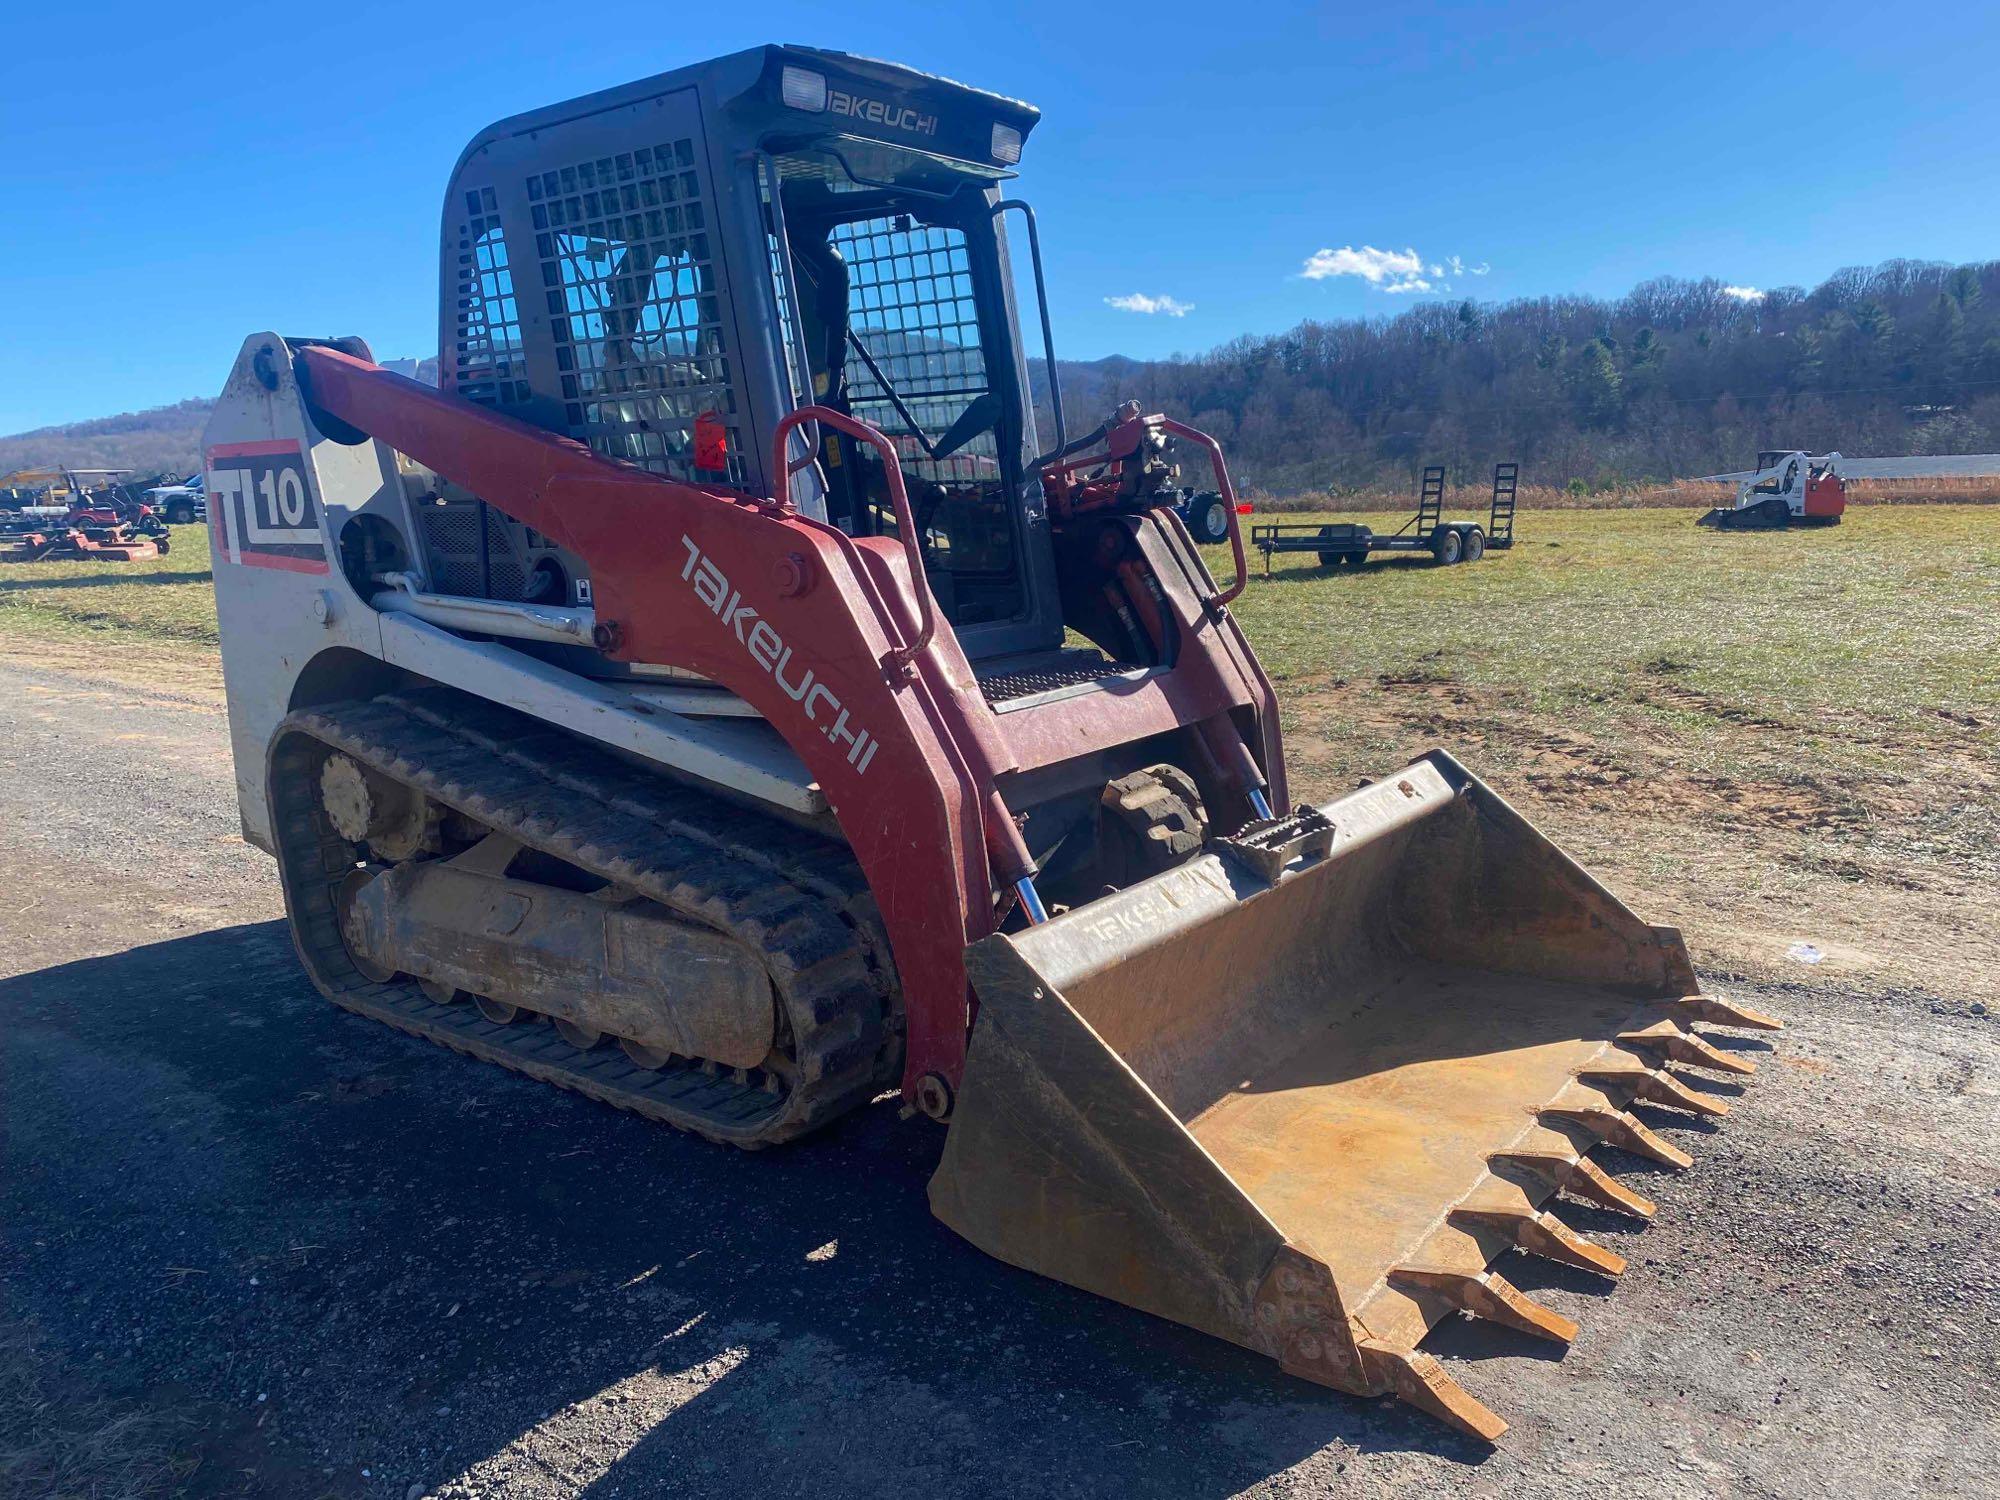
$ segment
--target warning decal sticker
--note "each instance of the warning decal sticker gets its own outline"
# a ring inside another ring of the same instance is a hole
[[[329,572],[318,510],[307,481],[302,450],[295,439],[216,445],[206,453],[207,479],[214,556],[221,562],[317,574]]]

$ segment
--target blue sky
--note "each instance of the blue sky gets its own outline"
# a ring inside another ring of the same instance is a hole
[[[1388,314],[1425,295],[1616,294],[1655,274],[1714,275],[1747,287],[1815,282],[1837,267],[1901,256],[1959,261],[2000,257],[2000,137],[1989,85],[2000,56],[2000,6],[1966,3],[1887,8],[1854,0],[1642,7],[1569,3],[1366,6],[941,4],[690,6],[345,4],[332,6],[118,3],[13,8],[0,25],[0,55],[20,60],[0,113],[10,211],[0,242],[0,433],[214,393],[244,333],[260,328],[363,334],[385,358],[435,351],[435,239],[443,183],[462,144],[490,119],[766,40],[795,40],[886,57],[1034,101],[1044,109],[1017,188],[1042,215],[1059,351],[1068,357],[1186,353],[1309,318]]]

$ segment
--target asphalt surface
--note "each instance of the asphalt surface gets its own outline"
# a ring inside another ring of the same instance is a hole
[[[0,663],[0,1318],[30,1339],[54,1389],[178,1433],[191,1494],[417,1495],[1282,1494],[1993,1495],[2000,1438],[2000,1021],[1953,997],[1713,981],[1710,986],[1791,1021],[1760,1069],[1719,1129],[1648,1115],[1697,1157],[1692,1172],[1671,1175],[1607,1150],[1599,1159],[1661,1203],[1650,1228],[1572,1205],[1564,1216],[1633,1259],[1616,1289],[1548,1263],[1511,1256],[1502,1274],[1583,1324],[1567,1354],[1483,1324],[1442,1327],[1428,1346],[1514,1429],[1490,1452],[1391,1402],[1362,1402],[1292,1381],[1264,1359],[992,1262],[929,1218],[923,1191],[939,1135],[882,1103],[803,1144],[750,1156],[712,1147],[345,1016],[319,999],[294,964],[267,860],[239,842],[222,715],[212,706]]]

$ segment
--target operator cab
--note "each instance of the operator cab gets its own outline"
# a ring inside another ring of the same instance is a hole
[[[933,594],[968,655],[978,659],[1055,651],[1064,633],[1046,514],[1034,481],[1036,434],[1003,215],[1027,207],[1000,194],[1039,115],[1031,106],[897,66],[813,48],[774,46],[751,50],[497,123],[474,140],[454,173],[444,212],[441,387],[675,480],[767,496],[788,483],[794,504],[858,537],[897,535],[882,459],[866,445],[809,425],[792,438],[790,476],[768,473],[770,434],[798,407],[819,403],[878,428],[896,445]],[[421,505],[432,588],[562,608],[590,603],[583,562],[471,496],[440,490]]]
[[[944,616],[959,630],[1018,619],[1026,609],[1020,528],[1024,457],[1033,423],[1015,376],[1003,266],[985,179],[960,177],[898,148],[842,142],[788,153],[774,160],[783,216],[773,215],[774,267],[790,368],[809,400],[863,420],[893,439],[908,488],[931,585]],[[897,526],[880,455],[831,431],[821,434],[815,494],[802,497],[852,536],[894,536]]]

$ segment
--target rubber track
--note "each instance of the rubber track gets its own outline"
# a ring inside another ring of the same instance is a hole
[[[272,740],[270,787],[280,866],[294,938],[309,975],[333,1003],[428,1040],[729,1145],[753,1147],[796,1138],[864,1102],[896,1078],[902,1058],[898,996],[885,938],[859,868],[843,847],[616,759],[582,740],[483,700],[442,688],[300,711],[283,720]],[[680,1059],[657,1071],[636,1068],[615,1045],[577,1052],[545,1024],[491,1024],[469,1003],[433,1003],[410,981],[373,983],[353,967],[340,936],[330,891],[364,853],[333,830],[318,802],[318,770],[335,749],[477,822],[740,940],[763,957],[779,1006],[779,1048],[790,1056],[792,1079],[776,1094],[712,1064]]]

